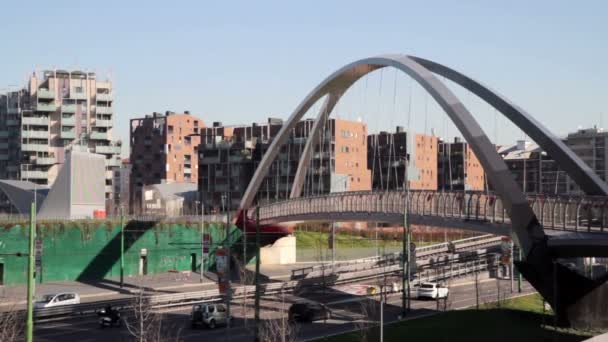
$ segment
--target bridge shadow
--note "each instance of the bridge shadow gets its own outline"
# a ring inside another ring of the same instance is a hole
[[[134,290],[138,290],[171,293],[176,291],[157,291],[152,288],[145,285],[145,280],[138,284],[125,281],[121,289],[119,280],[111,279],[105,277],[115,266],[120,264],[121,246],[121,235],[119,232],[110,240],[77,277],[76,281],[98,288],[118,292],[122,294],[129,294]],[[144,235],[158,224],[158,221],[129,221],[124,228],[124,250],[125,255],[133,245]],[[124,277],[127,278],[125,273]]]

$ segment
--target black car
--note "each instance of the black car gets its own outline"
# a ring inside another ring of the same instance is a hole
[[[294,321],[305,322],[311,322],[317,320],[325,320],[331,318],[331,313],[330,309],[326,306],[320,303],[314,302],[305,301],[301,302],[297,302],[291,305],[289,309],[289,319]]]

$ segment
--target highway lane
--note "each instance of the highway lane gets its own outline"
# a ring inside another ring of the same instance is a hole
[[[357,321],[363,319],[359,302],[363,298],[327,289],[324,295],[321,290],[298,297],[290,294],[265,297],[261,302],[262,318],[277,318],[288,309],[291,303],[301,298],[315,299],[327,304],[332,310],[333,316],[329,321],[299,324],[299,336],[301,340],[309,340],[353,330]],[[125,328],[98,328],[96,317],[38,325],[35,330],[36,341],[64,341],[68,340],[89,341],[128,341],[130,338]],[[189,307],[165,310],[166,317],[164,324],[172,331],[180,331],[180,338],[184,341],[199,341],[203,336],[206,341],[223,341],[227,332],[226,327],[215,330],[201,329],[191,329],[189,325]],[[251,341],[253,334],[253,299],[249,299],[247,308],[248,328],[244,327],[244,315],[240,301],[233,301],[232,312],[235,317],[234,326],[231,330],[231,341]],[[459,309],[476,305],[476,293],[474,281],[470,281],[460,285],[451,287],[449,304],[452,309]],[[504,296],[520,295],[516,292],[511,294],[509,281],[490,279],[479,282],[480,303],[496,301],[498,289],[497,282]],[[413,299],[412,310],[407,318],[413,318],[440,312],[435,301],[423,301]],[[396,321],[401,313],[401,295],[390,295],[385,306],[385,323]],[[535,291],[525,282],[522,293],[529,294]]]

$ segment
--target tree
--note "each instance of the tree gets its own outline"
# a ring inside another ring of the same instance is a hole
[[[134,337],[137,342],[159,342],[180,341],[181,327],[174,324],[170,324],[166,322],[164,314],[155,310],[149,296],[145,295],[144,287],[140,286],[139,291],[131,302],[129,313],[132,318],[123,320],[130,335]]]
[[[298,330],[298,326],[294,322],[290,321],[286,313],[285,292],[286,294],[285,285],[281,289],[280,293],[281,303],[280,307],[266,313],[266,317],[261,322],[258,339],[259,341],[270,342],[294,342],[297,340]]]
[[[12,308],[8,311],[0,314],[0,342],[14,342],[22,340],[22,335],[24,327],[25,318],[22,311]]]
[[[242,311],[242,315],[244,320],[244,324],[247,329],[248,323],[247,317],[248,311],[248,297],[247,286],[252,285],[256,274],[250,271],[246,267],[246,259],[245,257],[242,264],[237,262],[236,263],[243,288]]]
[[[372,299],[366,299],[360,302],[360,318],[354,322],[356,328],[359,334],[359,341],[364,342],[378,341],[378,334],[377,330],[372,329],[378,325],[379,317],[379,307],[378,302]]]

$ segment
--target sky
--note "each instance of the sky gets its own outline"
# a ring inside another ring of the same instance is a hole
[[[216,120],[228,124],[263,122],[268,116],[287,118],[308,92],[333,71],[358,59],[386,53],[402,53],[421,56],[445,64],[477,79],[497,90],[525,109],[557,135],[563,135],[580,127],[608,125],[608,2],[604,1],[403,1],[217,1],[62,1],[4,1],[1,7],[0,34],[3,42],[0,57],[0,88],[23,83],[31,71],[56,68],[89,70],[110,77],[114,84],[115,110],[115,136],[128,142],[128,119],[154,112],[189,110],[209,124]],[[413,129],[450,136],[458,134],[431,99],[406,77],[388,70],[370,75],[365,88],[362,81],[336,110],[338,116],[369,121],[369,128],[388,129],[393,125],[405,123],[404,112],[415,117]],[[480,101],[458,88],[456,93],[479,120],[488,135],[499,143],[506,143],[526,137]]]

